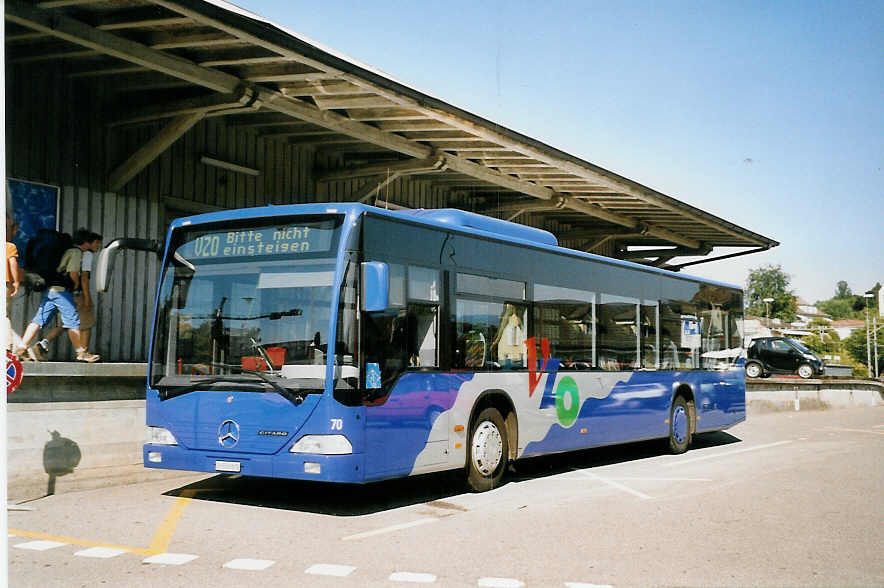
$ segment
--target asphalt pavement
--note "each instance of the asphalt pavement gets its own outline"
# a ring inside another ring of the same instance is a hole
[[[216,475],[186,475],[181,478],[45,497],[9,512],[9,586],[213,586],[247,582],[293,586],[570,586],[884,586],[884,528],[880,498],[884,480],[884,407],[871,408],[750,415],[749,420],[726,432],[700,435],[689,453],[669,456],[663,442],[646,442],[518,462],[502,486],[482,494],[468,493],[456,475],[433,475],[361,486],[334,485]]]

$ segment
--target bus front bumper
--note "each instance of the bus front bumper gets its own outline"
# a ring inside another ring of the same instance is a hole
[[[364,454],[327,455],[291,453],[287,451],[269,455],[204,451],[190,450],[177,445],[144,444],[143,449],[143,466],[150,468],[233,474],[252,476],[348,483],[360,483],[364,481]]]

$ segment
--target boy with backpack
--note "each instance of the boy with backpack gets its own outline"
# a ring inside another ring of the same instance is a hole
[[[80,319],[72,294],[80,289],[80,281],[82,254],[87,245],[83,243],[68,248],[58,257],[66,241],[70,243],[70,237],[56,231],[46,230],[40,232],[28,245],[27,260],[29,267],[34,269],[46,282],[46,288],[39,307],[34,317],[24,333],[21,344],[16,350],[16,354],[20,356],[35,354],[29,346],[41,328],[52,320],[58,311],[61,315],[63,327],[67,329],[72,344],[76,352],[76,360],[91,363],[101,359],[98,355],[89,353],[87,348],[83,345],[80,330]]]
[[[73,244],[82,251],[82,261],[80,277],[80,290],[73,293],[74,301],[80,320],[81,346],[88,348],[91,330],[96,324],[93,301],[91,297],[89,277],[92,269],[94,254],[101,250],[102,236],[84,228],[80,228],[73,234]],[[49,351],[49,345],[63,330],[60,320],[33,348],[37,355],[38,359],[42,360]]]

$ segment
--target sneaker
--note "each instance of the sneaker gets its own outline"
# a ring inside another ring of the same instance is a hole
[[[22,346],[18,346],[14,348],[13,354],[20,360],[27,360],[29,357],[29,348]]]
[[[47,360],[47,356],[43,348],[39,344],[28,348],[28,353],[29,357],[35,361],[42,362]]]
[[[49,343],[45,338],[37,343],[37,345],[44,353],[48,353],[49,351]]]
[[[92,354],[88,352],[79,352],[76,357],[77,361],[92,363],[96,362],[100,360],[100,355]]]

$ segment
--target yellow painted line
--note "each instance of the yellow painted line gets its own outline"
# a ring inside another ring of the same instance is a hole
[[[193,496],[199,492],[196,490],[183,490],[167,514],[165,518],[155,533],[148,550],[152,555],[166,552],[171,541],[173,535],[184,513],[184,511],[191,501]]]
[[[16,529],[9,529],[9,533],[13,534],[16,536],[30,538],[47,540],[87,547],[101,547],[124,550],[124,551],[140,555],[151,555],[148,549],[134,547],[87,540],[62,536],[57,536],[49,534]]]
[[[9,533],[22,537],[48,540],[80,546],[89,547],[102,547],[121,550],[138,555],[151,556],[166,552],[175,530],[193,496],[201,490],[183,490],[182,495],[178,497],[157,530],[149,547],[141,548],[63,536],[58,536],[40,532],[36,532],[17,529],[8,529]]]

